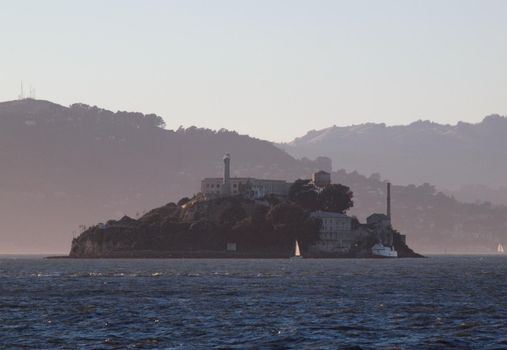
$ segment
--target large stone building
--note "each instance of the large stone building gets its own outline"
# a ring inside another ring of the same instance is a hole
[[[260,198],[266,195],[271,194],[282,196],[288,196],[288,194],[291,183],[283,180],[259,179],[248,177],[230,177],[230,164],[231,158],[229,153],[224,156],[224,176],[221,178],[206,178],[201,181],[201,193],[208,197],[228,196],[233,195],[243,194],[251,198]]]
[[[290,187],[292,183],[283,180],[261,179],[246,177],[231,177],[231,155],[226,153],[223,159],[224,163],[224,173],[223,177],[211,178],[206,178],[201,181],[201,193],[208,197],[228,196],[233,195],[243,194],[251,198],[261,198],[269,194],[281,196],[288,196]],[[316,172],[312,176],[312,181],[318,189],[322,189],[331,183],[331,174],[321,170]]]
[[[225,185],[222,178],[206,178],[201,181],[201,193],[209,197],[219,196],[236,195],[241,193],[252,198],[260,198],[268,194],[273,194],[283,196],[288,196],[288,193],[291,183],[281,180],[274,180],[238,177],[232,177],[230,180],[230,192],[227,191],[228,186]]]
[[[333,212],[317,211],[311,214],[312,217],[321,220],[321,226],[319,236],[319,241],[316,242],[313,248],[318,251],[329,253],[342,253],[347,252],[358,238],[354,229],[353,231],[353,219],[347,215]]]
[[[322,223],[319,234],[319,240],[312,246],[311,251],[319,253],[337,253],[339,254],[348,253],[355,244],[371,234],[370,230],[364,225],[360,225],[354,218],[344,214],[332,212],[316,211],[311,214],[312,217],[320,219]]]

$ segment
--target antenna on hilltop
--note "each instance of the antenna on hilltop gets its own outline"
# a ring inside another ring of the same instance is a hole
[[[20,94],[18,96],[18,100],[26,99],[25,98],[23,86],[23,83],[21,80]]]
[[[31,86],[30,85],[29,94],[28,98],[31,99],[35,99],[36,94],[35,93],[35,88],[34,88]]]

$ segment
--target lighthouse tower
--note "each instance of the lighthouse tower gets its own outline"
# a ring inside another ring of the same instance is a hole
[[[230,170],[230,163],[231,157],[229,153],[225,154],[223,159],[224,161],[224,174],[223,179],[222,194],[225,196],[230,196],[231,194]]]

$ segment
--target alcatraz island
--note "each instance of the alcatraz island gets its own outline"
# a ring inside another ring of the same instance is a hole
[[[360,223],[357,218],[347,215],[346,211],[353,206],[353,194],[349,187],[331,183],[330,173],[323,171],[314,172],[311,179],[300,179],[292,183],[282,180],[230,177],[231,156],[227,153],[224,157],[224,172],[222,178],[206,178],[202,180],[200,192],[191,198],[185,198],[150,211],[138,219],[125,216],[119,220],[112,220],[90,227],[73,239],[69,257],[74,258],[287,258],[300,254],[306,258],[364,258],[381,257],[388,258],[421,257],[407,246],[405,236],[396,231],[391,225],[390,184],[387,184],[386,213],[375,213],[369,216],[366,223]]]

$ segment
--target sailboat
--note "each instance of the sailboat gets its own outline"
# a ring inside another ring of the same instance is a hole
[[[504,249],[502,244],[500,242],[497,247],[497,251],[498,253],[502,253],[502,254],[504,253]]]
[[[293,259],[298,259],[302,258],[299,245],[297,239],[295,242],[295,248],[294,255],[290,258]]]

